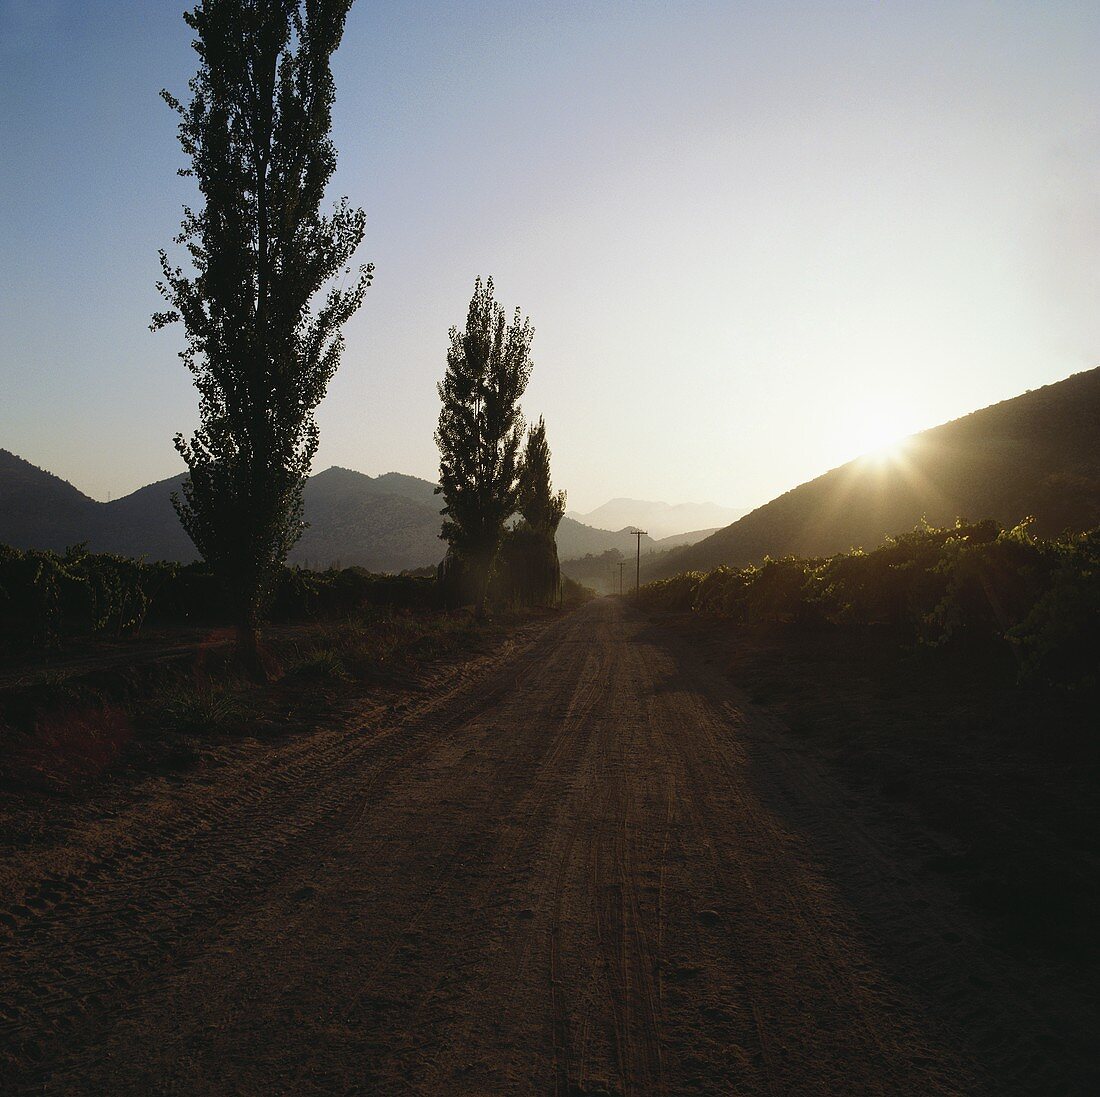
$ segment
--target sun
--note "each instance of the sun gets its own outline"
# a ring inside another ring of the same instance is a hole
[[[884,430],[873,435],[869,440],[869,445],[864,449],[863,457],[868,460],[883,463],[895,460],[905,451],[909,436],[904,431]]]
[[[862,407],[852,421],[846,442],[849,448],[862,460],[879,465],[887,464],[898,460],[903,456],[913,432],[913,426],[905,414],[897,409],[869,403]]]

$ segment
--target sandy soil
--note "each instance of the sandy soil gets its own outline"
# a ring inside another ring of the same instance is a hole
[[[1096,1092],[1086,1021],[1067,984],[1056,991],[988,943],[942,880],[921,868],[937,847],[933,833],[882,834],[778,722],[748,704],[717,666],[680,636],[607,599],[535,629],[433,697],[395,711],[367,701],[347,725],[240,755],[154,789],[121,812],[87,812],[49,850],[12,856],[0,877],[0,1090],[6,1093],[189,1094],[1020,1094]]]

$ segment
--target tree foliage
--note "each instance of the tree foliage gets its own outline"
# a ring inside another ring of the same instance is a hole
[[[199,65],[187,104],[165,91],[162,96],[179,117],[179,140],[191,164],[181,174],[194,177],[205,202],[200,210],[186,208],[177,242],[187,250],[190,270],[174,265],[162,250],[159,289],[169,308],[153,316],[153,330],[182,320],[187,346],[181,353],[199,392],[200,425],[188,441],[178,434],[174,443],[190,470],[181,495],[173,500],[185,530],[234,597],[241,626],[254,630],[285,556],[303,530],[302,489],[319,441],[314,414],[338,365],[343,344],[341,327],[361,304],[373,267],[349,268],[348,262],[364,236],[365,214],[342,198],[327,216],[320,209],[338,157],[329,135],[335,91],[329,60],[340,42],[351,0],[204,0],[183,17],[194,32]]]
[[[540,416],[539,421],[528,430],[521,466],[519,482],[518,508],[524,519],[534,530],[554,536],[564,514],[566,506],[566,491],[553,492],[550,465],[550,451],[547,441],[544,418]]]
[[[528,605],[551,603],[557,598],[561,574],[555,538],[556,531],[564,514],[566,499],[565,491],[554,492],[552,487],[549,450],[544,419],[540,418],[528,431],[520,465],[517,504],[522,520],[507,533],[501,552],[503,573],[500,584],[510,602]]]
[[[482,610],[489,577],[507,520],[515,513],[519,498],[519,454],[524,424],[519,402],[527,386],[532,366],[529,354],[534,330],[517,308],[510,323],[502,306],[495,300],[492,278],[483,283],[477,278],[464,329],[451,328],[445,376],[438,389],[442,405],[435,439],[440,451],[440,490],[444,499],[442,536],[449,544],[449,564],[468,577],[469,595]]]

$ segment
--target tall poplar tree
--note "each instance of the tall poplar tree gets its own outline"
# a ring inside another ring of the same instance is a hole
[[[506,577],[504,585],[513,599],[524,604],[548,604],[556,599],[560,581],[560,569],[555,536],[566,507],[566,492],[552,490],[550,455],[544,419],[540,418],[528,431],[520,464],[518,506],[522,521],[509,531],[504,551]]]
[[[519,404],[531,372],[530,348],[534,332],[529,319],[522,319],[518,306],[509,324],[503,307],[495,300],[492,278],[483,283],[477,278],[464,330],[451,328],[445,376],[438,389],[442,404],[436,438],[441,457],[439,489],[445,501],[442,535],[449,545],[449,563],[466,576],[479,615],[483,614],[488,583],[507,519],[515,513],[518,503],[519,454],[524,424]]]
[[[184,15],[200,62],[186,104],[165,90],[161,95],[179,117],[179,141],[191,164],[179,174],[194,177],[204,200],[201,209],[186,208],[177,242],[190,256],[187,271],[160,252],[162,279],[157,285],[169,308],[153,316],[153,330],[181,320],[187,336],[183,358],[199,391],[200,425],[189,440],[178,434],[174,442],[190,473],[174,503],[185,530],[223,582],[236,614],[244,655],[258,666],[257,630],[279,570],[304,527],[302,493],[319,440],[314,414],[338,365],[343,344],[341,327],[362,303],[373,267],[348,265],[365,232],[365,213],[342,198],[326,216],[320,209],[338,157],[329,133],[335,89],[329,60],[339,45],[351,0],[204,0]]]
[[[523,517],[532,528],[553,538],[564,514],[566,505],[566,491],[554,492],[552,486],[549,449],[544,418],[540,416],[539,421],[528,430],[521,466],[518,508]]]

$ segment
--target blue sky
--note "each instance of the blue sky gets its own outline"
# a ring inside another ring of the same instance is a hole
[[[366,208],[369,228],[361,257],[376,262],[376,283],[347,333],[347,354],[319,416],[323,439],[317,464],[434,476],[436,395],[450,325],[463,319],[475,275],[493,275],[505,306],[519,303],[535,322],[535,372],[524,406],[547,419],[557,481],[581,511],[618,495],[752,506],[876,444],[1100,363],[1100,6],[1089,3],[487,3],[359,3],[335,62],[338,91],[334,133],[341,159],[333,189]],[[166,0],[0,0],[0,444],[104,499],[177,471],[171,436],[195,425],[195,401],[177,330],[149,333],[159,248],[170,244],[191,189],[160,87],[182,93],[195,65],[180,4]]]

